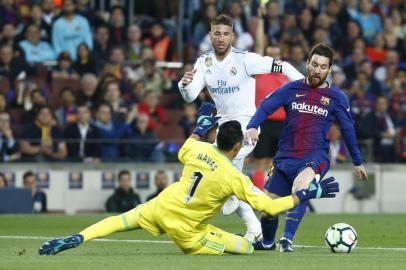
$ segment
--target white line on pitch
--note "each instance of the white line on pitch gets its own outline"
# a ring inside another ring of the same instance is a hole
[[[173,242],[171,241],[159,240],[146,240],[126,239],[96,239],[91,241],[108,242],[118,242],[139,243],[143,243],[164,244],[173,244]],[[54,237],[38,236],[10,236],[0,235],[0,239],[6,239],[29,240],[48,240],[53,238]],[[356,249],[373,250],[379,250],[400,251],[406,251],[406,246],[405,248],[401,247],[356,247]],[[294,247],[301,248],[326,248],[325,246],[303,245],[293,245]]]

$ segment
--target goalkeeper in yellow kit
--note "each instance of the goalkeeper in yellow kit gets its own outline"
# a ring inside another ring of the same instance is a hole
[[[218,212],[224,203],[230,196],[235,195],[241,200],[250,204],[253,208],[271,215],[290,209],[302,202],[313,198],[334,197],[338,189],[338,183],[332,177],[319,182],[313,181],[308,189],[299,191],[294,195],[283,197],[273,200],[253,185],[249,178],[241,173],[232,165],[231,161],[240,150],[243,136],[239,122],[231,121],[222,124],[219,128],[216,145],[198,141],[209,129],[215,125],[218,119],[213,115],[214,105],[210,103],[203,103],[199,110],[197,126],[193,133],[180,150],[178,157],[184,168],[180,180],[167,188],[154,199],[120,215],[109,217],[87,228],[78,234],[63,238],[52,239],[41,245],[39,251],[39,255],[54,255],[64,250],[76,247],[84,242],[116,232],[140,229],[144,229],[156,236],[166,232],[185,254],[221,254],[225,253],[246,254],[253,254],[253,247],[245,238],[222,230],[209,224],[211,217]]]

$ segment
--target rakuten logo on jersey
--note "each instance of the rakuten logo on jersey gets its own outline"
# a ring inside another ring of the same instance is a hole
[[[300,112],[305,113],[309,113],[317,115],[321,115],[327,117],[328,113],[328,110],[325,109],[317,106],[318,105],[309,105],[304,102],[300,103],[294,102],[292,102],[292,110],[297,110]]]

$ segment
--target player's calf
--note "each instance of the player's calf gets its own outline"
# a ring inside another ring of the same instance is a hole
[[[69,249],[74,248],[78,246],[83,243],[84,237],[80,234],[76,234],[71,236],[63,238],[58,238],[48,241],[40,246],[39,251],[39,255],[55,255],[60,252]]]

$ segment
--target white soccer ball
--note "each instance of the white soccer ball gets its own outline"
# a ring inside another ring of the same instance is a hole
[[[325,242],[332,252],[337,253],[349,253],[353,251],[356,245],[358,240],[358,236],[354,228],[348,224],[344,223],[338,223],[329,227],[325,235]]]

